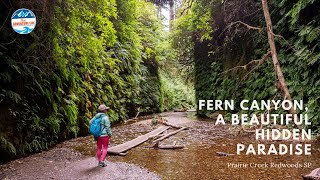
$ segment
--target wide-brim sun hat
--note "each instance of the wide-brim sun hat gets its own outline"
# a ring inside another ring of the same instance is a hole
[[[110,109],[110,108],[105,105],[106,104],[101,104],[98,109],[100,111],[102,111]]]

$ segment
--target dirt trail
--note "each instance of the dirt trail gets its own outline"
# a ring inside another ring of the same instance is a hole
[[[160,179],[157,175],[135,165],[121,162],[114,162],[106,161],[107,167],[102,168],[97,166],[97,161],[95,157],[87,157],[76,151],[65,147],[67,143],[64,143],[56,146],[50,150],[13,161],[1,166],[0,179],[22,179],[24,180],[28,179],[32,180],[37,179],[93,179],[91,180],[107,179]]]

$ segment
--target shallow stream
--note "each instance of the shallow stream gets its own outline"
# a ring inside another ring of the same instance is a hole
[[[281,156],[277,155],[272,155],[268,156],[262,155],[236,155],[236,146],[238,143],[247,144],[255,144],[260,143],[254,140],[254,134],[247,134],[239,132],[232,132],[228,125],[223,125],[215,126],[213,121],[190,117],[185,113],[166,113],[162,115],[171,121],[191,128],[189,130],[183,131],[163,141],[162,144],[170,144],[174,143],[186,146],[182,149],[170,150],[153,149],[147,148],[151,144],[147,142],[135,148],[131,149],[125,157],[117,156],[108,156],[107,160],[131,163],[147,168],[148,170],[160,175],[164,179],[291,179],[302,179],[301,176],[307,174],[316,168],[320,167],[320,142],[312,142],[312,155],[308,156],[286,155]],[[144,120],[133,124],[117,126],[113,128],[114,137],[112,137],[111,146],[125,142],[145,133],[149,132],[157,127],[151,125],[151,120]],[[87,156],[95,156],[95,145],[91,137],[87,137],[73,147]],[[224,152],[230,154],[229,156],[218,156],[216,152]],[[282,168],[278,166],[290,165],[290,167]],[[263,142],[266,144],[276,143],[277,142]],[[310,167],[298,167],[306,165]]]

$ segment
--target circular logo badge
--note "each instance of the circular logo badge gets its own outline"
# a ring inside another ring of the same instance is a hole
[[[14,12],[11,18],[11,24],[14,31],[20,34],[28,34],[32,32],[36,25],[36,17],[32,11],[28,9],[22,8],[23,9],[19,9]]]

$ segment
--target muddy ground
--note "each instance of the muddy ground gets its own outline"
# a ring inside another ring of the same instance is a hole
[[[216,152],[225,152],[231,154],[236,153],[236,144],[241,143],[245,144],[256,143],[253,134],[249,134],[235,131],[228,125],[219,125],[215,126],[212,120],[197,119],[184,112],[178,112],[174,113],[164,113],[161,115],[171,123],[179,124],[183,126],[189,127],[189,129],[181,132],[161,142],[161,144],[172,144],[183,145],[184,149],[170,150],[150,149],[151,141],[143,144],[129,151],[126,157],[114,156],[107,156],[107,167],[103,168],[97,167],[97,162],[95,156],[95,143],[90,136],[73,139],[60,144],[47,151],[13,161],[1,166],[0,179],[301,179],[301,175],[307,174],[313,169],[320,167],[320,144],[315,141],[312,145],[312,156],[248,156],[244,155],[218,156]],[[150,119],[113,127],[113,135],[110,146],[119,144],[151,131],[161,125],[152,125]],[[311,163],[312,165],[307,168],[232,168],[228,167],[228,163],[287,163],[292,164],[297,163]]]

